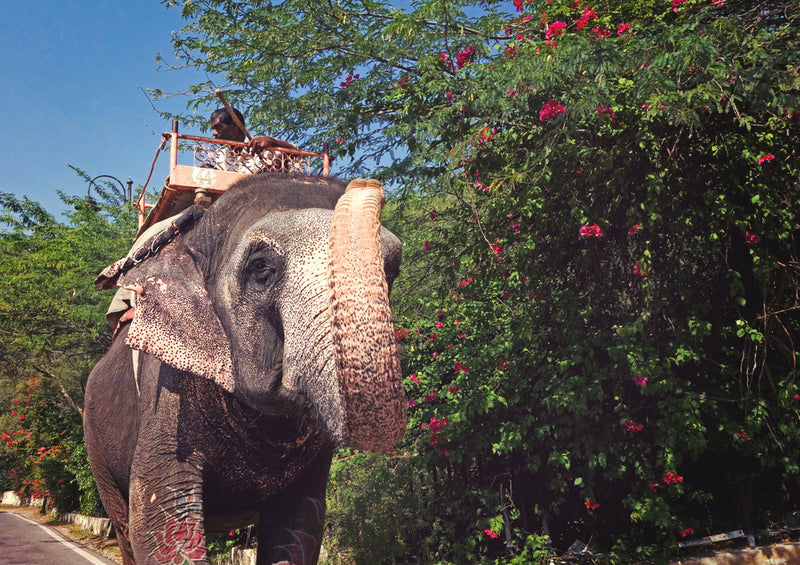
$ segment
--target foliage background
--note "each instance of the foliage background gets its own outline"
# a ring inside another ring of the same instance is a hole
[[[40,203],[0,192],[0,311],[0,416],[0,490],[16,490],[26,495],[47,496],[59,512],[78,509],[90,515],[102,512],[83,443],[82,412],[84,386],[90,369],[109,344],[111,335],[104,315],[112,294],[101,292],[92,284],[96,274],[115,258],[126,254],[135,230],[135,216],[116,187],[94,184],[99,207],[88,206],[82,199],[58,194],[70,211],[64,220],[55,219]],[[81,170],[78,174],[89,180]]]
[[[675,555],[678,541],[740,528],[767,541],[766,527],[788,523],[798,506],[800,391],[798,387],[798,253],[799,3],[708,0],[567,1],[485,0],[481,2],[425,0],[394,6],[380,0],[286,1],[183,0],[164,3],[181,9],[188,23],[173,43],[184,64],[206,70],[215,82],[195,86],[190,109],[212,104],[218,85],[246,112],[252,131],[263,129],[312,149],[328,142],[347,175],[376,175],[392,190],[384,221],[405,243],[404,268],[392,294],[409,400],[410,430],[394,452],[371,456],[343,451],[332,469],[327,544],[343,563],[532,563],[546,558],[548,542],[559,553],[579,538],[615,562],[660,561]]]

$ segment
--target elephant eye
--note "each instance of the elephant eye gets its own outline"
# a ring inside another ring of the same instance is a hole
[[[249,269],[249,273],[253,280],[255,282],[262,285],[270,284],[274,278],[276,270],[266,258],[262,257],[256,257],[250,262]]]

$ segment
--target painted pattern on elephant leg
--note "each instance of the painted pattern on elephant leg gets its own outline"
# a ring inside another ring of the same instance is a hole
[[[175,505],[174,509],[161,508],[166,520],[165,526],[162,531],[152,532],[157,545],[152,554],[159,564],[173,564],[178,565],[196,563],[207,559],[203,520],[196,516],[202,516],[202,503],[199,495],[194,490],[187,494],[169,489],[174,495]]]
[[[165,504],[150,505],[150,515],[144,518],[150,525],[146,532],[141,532],[135,536],[134,545],[137,561],[143,557],[143,563],[163,565],[178,565],[208,563],[208,556],[206,544],[201,495],[199,488],[192,488],[187,491],[168,488],[165,498],[169,501]],[[155,502],[155,494],[150,500]]]
[[[260,524],[259,536],[264,535],[267,540],[267,547],[272,547],[265,559],[259,558],[258,563],[265,563],[269,565],[313,565],[317,563],[325,514],[325,506],[323,501],[315,498],[306,498],[293,504],[291,509],[283,514],[290,517],[295,527],[288,527],[273,529],[277,522],[274,518],[266,524]]]
[[[300,530],[285,529],[285,531],[294,538],[295,543],[275,547],[275,553],[286,552],[290,557],[289,561],[280,561],[277,565],[313,565],[321,541],[316,536]],[[320,500],[308,498],[305,502],[306,510],[311,512],[315,515],[320,526],[324,523],[325,510],[324,505]]]

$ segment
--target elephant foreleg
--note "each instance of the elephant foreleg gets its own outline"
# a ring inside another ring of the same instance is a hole
[[[313,565],[317,563],[321,544],[325,517],[325,494],[331,457],[326,452],[313,464],[309,466],[293,485],[275,499],[262,506],[259,519],[257,565]]]
[[[131,540],[137,564],[209,564],[206,542],[202,498],[202,489],[199,483],[186,483],[186,475],[182,475],[183,480],[180,485],[175,485],[175,481],[161,480],[152,481],[150,476],[147,481],[134,479],[131,484],[130,510]]]

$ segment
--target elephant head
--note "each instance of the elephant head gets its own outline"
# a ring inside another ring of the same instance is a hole
[[[204,213],[194,225],[184,220],[172,241],[122,274],[116,284],[136,291],[136,308],[126,344],[149,353],[174,368],[211,380],[250,406],[267,414],[296,410],[312,413],[312,419],[336,441],[360,449],[377,451],[395,444],[406,428],[405,402],[388,299],[390,285],[399,270],[400,241],[379,223],[384,194],[378,181],[353,181],[343,193],[344,185],[338,181],[258,174],[235,185]]]

